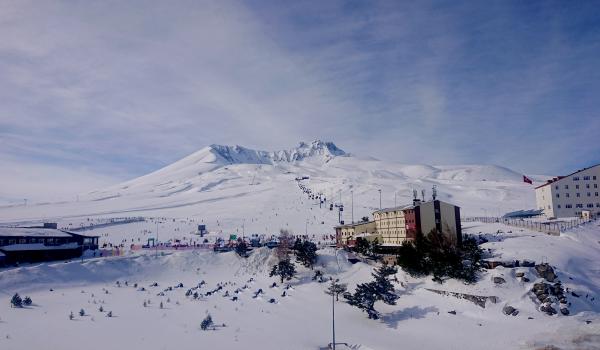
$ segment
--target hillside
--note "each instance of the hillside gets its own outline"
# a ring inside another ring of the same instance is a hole
[[[222,230],[240,229],[243,222],[246,230],[257,232],[274,231],[286,227],[298,232],[308,229],[314,232],[329,232],[338,219],[337,212],[327,210],[331,201],[342,202],[347,209],[342,214],[346,223],[352,220],[352,191],[354,206],[354,220],[366,216],[379,207],[379,188],[382,192],[381,205],[385,207],[411,202],[413,189],[426,191],[427,198],[431,195],[432,186],[436,186],[441,199],[455,203],[463,208],[462,215],[498,214],[517,209],[532,208],[534,204],[533,186],[523,183],[521,174],[507,168],[491,165],[463,165],[449,166],[409,165],[355,156],[347,153],[330,142],[314,141],[286,150],[269,152],[253,150],[239,146],[210,145],[174,163],[147,175],[107,188],[79,195],[79,201],[6,206],[0,208],[0,219],[3,223],[47,219],[62,220],[96,216],[132,216],[193,217],[208,224],[211,230],[217,227]],[[304,185],[324,195],[327,201],[320,209],[317,201],[308,199],[299,189],[295,179],[298,175],[311,177],[303,181]]]

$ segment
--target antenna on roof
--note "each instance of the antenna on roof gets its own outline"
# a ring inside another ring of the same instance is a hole
[[[432,198],[435,202],[437,196],[437,192],[436,185],[433,185],[432,188]]]
[[[413,200],[419,199],[418,198],[418,193],[416,189],[413,189]]]
[[[421,191],[422,201],[425,202],[425,189],[422,189]]]

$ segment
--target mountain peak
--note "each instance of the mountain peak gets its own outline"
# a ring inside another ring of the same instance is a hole
[[[297,147],[285,150],[275,151],[269,151],[255,150],[237,145],[233,146],[213,144],[204,149],[211,153],[219,160],[232,164],[238,163],[241,164],[271,164],[283,162],[290,162],[301,161],[308,158],[325,158],[325,161],[337,156],[348,156],[348,154],[331,142],[316,140],[309,143],[303,141],[299,143]]]

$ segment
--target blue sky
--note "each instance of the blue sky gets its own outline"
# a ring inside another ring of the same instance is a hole
[[[37,1],[0,2],[0,167],[11,170],[1,177],[13,190],[0,191],[0,196],[18,198],[33,191],[61,191],[74,193],[147,173],[212,143],[235,144],[267,150],[291,148],[301,140],[329,139],[348,152],[406,163],[447,164],[481,163],[503,165],[528,174],[562,174],[600,161],[600,1],[567,1],[417,1],[216,1],[135,2]]]

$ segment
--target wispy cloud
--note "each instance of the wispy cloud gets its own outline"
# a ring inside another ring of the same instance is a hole
[[[329,138],[351,152],[409,163],[499,163],[525,172],[559,173],[600,160],[597,136],[600,130],[600,72],[596,58],[600,56],[600,12],[592,3],[454,2],[371,2],[323,1],[288,4],[275,1],[219,1],[147,2],[5,2],[0,4],[0,141],[3,158],[17,159],[25,164],[80,169],[116,181],[141,174],[171,162],[209,143],[236,143],[264,149],[286,148],[300,139]]]

